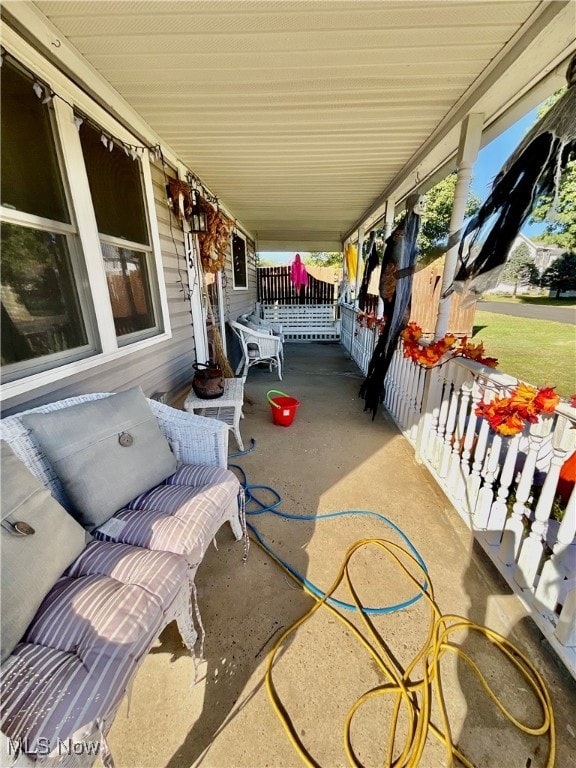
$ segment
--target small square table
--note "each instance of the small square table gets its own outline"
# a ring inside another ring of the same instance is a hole
[[[194,413],[210,418],[218,419],[226,423],[229,429],[233,430],[239,450],[244,451],[239,425],[240,418],[243,418],[242,410],[244,397],[244,380],[240,378],[224,378],[224,392],[221,397],[210,400],[197,397],[192,388],[184,401],[184,408],[187,412]]]

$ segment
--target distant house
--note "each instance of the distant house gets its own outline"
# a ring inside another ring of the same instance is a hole
[[[566,249],[558,246],[531,239],[522,233],[519,233],[514,242],[510,251],[511,254],[519,245],[525,245],[528,249],[540,274],[546,269],[558,258],[564,253]],[[514,293],[514,284],[502,282],[486,293]],[[516,293],[528,293],[533,290],[533,286],[525,285],[518,285]]]

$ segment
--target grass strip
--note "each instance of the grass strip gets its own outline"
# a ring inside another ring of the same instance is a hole
[[[474,320],[473,338],[475,343],[483,341],[486,355],[498,358],[499,362],[498,370],[516,377],[535,386],[555,386],[557,393],[566,399],[576,392],[576,333],[574,325],[545,320],[518,317],[482,311],[477,311]]]

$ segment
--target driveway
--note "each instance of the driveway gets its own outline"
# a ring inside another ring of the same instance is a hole
[[[502,302],[480,301],[477,304],[477,310],[515,316],[553,321],[572,324],[576,324],[576,309],[573,307],[566,307],[543,305],[522,304]]]

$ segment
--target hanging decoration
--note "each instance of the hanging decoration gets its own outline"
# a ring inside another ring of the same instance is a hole
[[[560,401],[560,397],[555,392],[553,387],[537,388],[521,383],[513,389],[508,397],[497,397],[488,403],[482,402],[475,408],[475,414],[487,420],[490,426],[495,432],[504,436],[512,436],[521,432],[527,423],[536,423],[540,414],[552,414]]]
[[[419,199],[417,195],[409,197],[406,203],[406,212],[402,220],[396,227],[386,242],[381,269],[385,270],[392,265],[395,280],[394,289],[384,301],[384,316],[387,321],[383,331],[380,335],[370,362],[367,376],[360,389],[359,396],[365,400],[364,410],[371,411],[373,420],[384,395],[384,381],[401,331],[409,321],[412,286],[412,279],[417,253],[416,241],[420,224]]]
[[[223,269],[228,253],[229,240],[233,222],[223,214],[219,207],[215,207],[204,198],[199,196],[198,203],[200,211],[206,215],[206,231],[198,234],[200,246],[200,255],[204,271],[210,273],[216,273]]]
[[[115,148],[123,150],[125,154],[135,160],[139,157],[144,157],[145,153],[149,154],[151,160],[159,161],[163,159],[162,152],[160,145],[137,144],[131,143],[112,135],[108,131],[104,131],[100,125],[85,114],[80,111],[77,106],[55,91],[15,57],[2,48],[0,60],[15,64],[20,72],[29,78],[33,92],[43,104],[49,105],[55,98],[64,103],[73,110],[73,119],[75,127],[79,131],[82,124],[87,123],[101,133],[101,140],[104,147],[110,152]]]
[[[350,243],[345,247],[344,258],[346,269],[347,277],[350,284],[356,279],[356,273],[358,266],[358,252],[355,244]]]
[[[184,228],[184,222],[189,219],[192,212],[192,195],[190,185],[186,182],[173,178],[168,178],[166,189],[169,206],[172,212],[177,218],[182,228]]]
[[[300,254],[297,253],[290,267],[290,279],[295,288],[297,295],[300,295],[300,289],[308,285],[308,274],[305,266],[301,260]]]
[[[568,163],[576,154],[576,54],[572,59],[566,75],[568,86],[565,93],[531,129],[497,175],[488,198],[466,226],[460,245],[454,281],[443,296],[455,291],[476,296],[497,285],[501,271],[517,235],[539,198],[551,195],[553,201],[549,215],[553,216],[558,200],[561,176]]]
[[[376,239],[377,235],[376,229],[370,232],[370,237],[368,245],[368,251],[365,262],[366,264],[358,296],[358,303],[360,310],[365,311],[368,295],[368,289],[372,274],[379,264],[379,256]]]
[[[466,335],[459,339],[454,334],[447,334],[441,339],[427,345],[420,343],[423,333],[422,328],[414,322],[410,322],[401,334],[404,357],[412,359],[414,363],[423,367],[430,368],[442,362],[442,364],[455,357],[464,357],[492,368],[498,367],[498,359],[484,356],[484,346],[482,342],[477,345],[468,342]],[[449,352],[451,357],[443,359]]]
[[[358,265],[358,252],[355,244],[349,243],[345,247],[343,256],[344,270],[343,279],[339,288],[338,304],[344,304],[351,301],[351,291],[355,284],[356,272]]]

